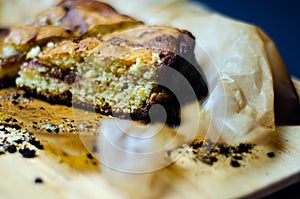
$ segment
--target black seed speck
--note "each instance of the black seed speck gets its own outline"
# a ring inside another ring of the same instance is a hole
[[[20,102],[14,100],[13,99],[12,104],[16,105]]]
[[[9,147],[8,145],[7,151],[10,153],[14,153],[18,150],[17,149],[15,145],[10,145]]]
[[[10,122],[11,120],[11,118],[8,118],[3,121],[7,122]]]
[[[253,147],[253,146],[249,144],[242,143],[235,149],[235,153],[249,153],[249,152]]]
[[[89,159],[93,159],[93,155],[90,153],[88,153],[87,156]]]
[[[38,177],[36,178],[35,179],[35,183],[38,184],[43,183],[43,182],[42,178]]]
[[[19,109],[23,109],[27,106],[18,106]]]
[[[232,158],[236,160],[243,160],[243,157],[241,156],[233,156]]]
[[[20,153],[24,156],[23,157],[27,158],[31,158],[35,157],[35,153],[36,151],[35,150],[31,150],[27,148],[23,148],[25,149],[20,149],[19,152]]]
[[[14,124],[12,125],[11,126],[11,127],[17,130],[20,130],[22,127],[20,125]]]
[[[56,134],[57,133],[59,133],[59,131],[60,131],[58,127],[55,129]]]
[[[220,154],[227,155],[229,155],[230,151],[230,148],[225,146],[220,146]]]
[[[267,155],[270,159],[271,158],[275,157],[275,153],[273,152],[268,152]]]
[[[217,162],[219,160],[215,157],[210,157],[211,162]]]
[[[240,167],[240,163],[239,162],[235,160],[231,160],[230,165],[233,167]]]
[[[30,145],[31,144],[37,148],[42,150],[43,148],[44,150],[44,146],[40,143],[40,141],[35,139],[35,138],[31,139],[29,141]]]
[[[15,92],[13,95],[13,99],[18,99],[20,96],[21,95]]]
[[[24,141],[22,139],[18,139],[18,140],[13,141],[18,144],[20,144]]]

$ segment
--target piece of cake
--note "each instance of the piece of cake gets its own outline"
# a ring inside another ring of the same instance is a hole
[[[180,121],[180,106],[193,100],[201,100],[209,93],[200,68],[195,59],[194,50],[195,38],[187,31],[165,26],[147,26],[131,18],[117,13],[108,5],[93,1],[65,1],[39,15],[36,20],[31,21],[29,25],[17,27],[6,39],[4,48],[12,48],[12,57],[17,56],[16,64],[20,66],[16,81],[16,85],[34,94],[56,102],[76,105],[92,108],[104,114],[138,120],[157,121],[166,120],[167,123],[177,125]],[[166,113],[166,118],[161,117],[161,112],[157,108],[151,111],[152,118],[149,111],[156,104],[163,106]]]

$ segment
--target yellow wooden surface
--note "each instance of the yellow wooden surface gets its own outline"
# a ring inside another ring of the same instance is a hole
[[[300,178],[300,126],[289,126],[277,127],[268,145],[255,147],[251,154],[244,155],[242,166],[238,168],[234,168],[229,164],[228,159],[220,160],[212,166],[191,160],[193,155],[187,154],[182,156],[172,165],[154,173],[151,177],[151,185],[138,180],[139,176],[127,176],[117,172],[112,172],[114,183],[110,182],[109,175],[103,176],[99,163],[96,159],[90,159],[86,156],[90,151],[88,150],[95,140],[95,136],[87,136],[84,143],[82,143],[82,137],[73,132],[57,133],[49,133],[42,128],[43,124],[49,122],[58,124],[62,122],[62,118],[75,119],[74,124],[82,122],[90,122],[90,125],[94,125],[103,117],[79,109],[75,114],[71,107],[56,105],[51,105],[45,102],[35,99],[25,103],[27,107],[20,112],[18,106],[13,105],[4,96],[15,91],[5,89],[1,91],[1,111],[25,123],[30,131],[34,132],[37,138],[43,142],[45,150],[37,150],[37,157],[30,159],[23,158],[19,153],[0,155],[0,192],[1,198],[79,198],[83,197],[90,198],[119,198],[138,197],[182,198],[225,198],[259,196],[273,192],[294,182]],[[122,186],[126,183],[132,189],[136,182],[128,182],[132,179],[137,180],[136,190],[129,191],[116,186],[116,178]],[[34,184],[35,177],[40,177],[45,181],[41,184]],[[270,158],[265,154],[271,151],[275,153],[275,158]],[[32,128],[33,121],[38,121],[39,128]],[[296,87],[300,90],[300,82],[295,82]],[[92,143],[87,148],[85,143]],[[86,135],[93,134],[92,130]]]

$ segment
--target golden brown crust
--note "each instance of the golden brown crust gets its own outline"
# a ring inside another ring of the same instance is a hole
[[[101,42],[100,40],[94,37],[89,37],[84,39],[79,42],[79,46],[77,51],[81,53],[82,51],[82,53],[86,53],[90,51],[100,44]]]
[[[95,57],[107,58],[116,61],[125,65],[129,66],[137,62],[138,58],[143,64],[151,64],[153,51],[149,49],[146,49],[141,46],[135,44],[125,40],[120,40],[116,38],[115,40],[109,40],[105,41],[95,48],[90,52],[90,57],[87,58],[86,61],[92,60],[92,62],[96,62],[94,60]],[[96,64],[98,63],[93,63]]]
[[[193,54],[195,43],[194,36],[190,32],[176,28],[168,26],[152,26],[142,25],[137,27],[126,30],[122,30],[116,31],[111,34],[108,34],[102,37],[103,40],[108,40],[115,37],[128,41],[132,42],[138,45],[158,51],[168,51],[179,55],[187,59],[192,59],[194,56],[194,52]]]
[[[36,27],[31,25],[27,25],[25,26],[20,26],[12,29],[10,34],[5,38],[4,43],[6,45],[11,45],[15,46],[18,50],[25,51],[29,49],[31,47],[35,45],[38,45],[47,40],[53,39],[53,40],[57,39],[68,38],[70,35],[63,28],[55,26],[47,25],[49,26]]]
[[[10,45],[21,46],[27,44],[32,41],[34,40],[38,33],[38,28],[33,26],[17,26],[19,27],[12,28],[10,34],[5,38],[4,43],[6,45]]]
[[[75,9],[70,11],[62,23],[62,26],[66,29],[71,30],[77,36],[81,36],[85,35],[90,36],[101,36],[119,29],[125,29],[128,27],[133,27],[141,23],[122,15],[115,15],[111,17],[102,16],[97,13],[88,11],[84,9]]]
[[[75,37],[80,37],[84,35],[95,36],[105,34],[112,31],[116,29],[120,29],[141,24],[141,23],[132,18],[125,15],[120,14],[110,6],[104,3],[97,1],[89,1],[69,0],[65,0],[58,4],[54,7],[50,8],[43,12],[38,15],[30,24],[32,25],[39,26],[52,25],[59,26],[72,33]]]
[[[90,12],[96,12],[100,14],[101,15],[108,17],[112,17],[116,15],[120,15],[114,8],[107,4],[99,1],[93,1],[75,0],[63,0],[57,5],[63,7],[70,10],[70,9],[79,8],[84,9]],[[124,14],[123,16],[125,16]],[[129,16],[128,18],[130,18]]]
[[[56,64],[57,60],[62,59],[65,57],[71,57],[75,60],[73,61],[79,61],[78,58],[78,56],[75,56],[76,49],[78,49],[78,44],[71,41],[62,41],[53,47],[47,48],[39,54],[38,58],[40,62],[46,65],[59,65],[59,67],[64,68],[68,66],[66,65],[75,64],[73,63],[67,63],[63,61],[63,60],[58,63],[57,62]]]
[[[64,70],[71,67],[75,67],[73,66],[82,61],[84,57],[91,53],[89,52],[101,43],[101,41],[94,37],[89,37],[85,39],[84,39],[79,42],[69,41],[71,40],[66,40],[45,48],[36,58],[42,64],[49,66],[55,65]]]
[[[95,38],[88,38],[84,39],[77,43],[72,41],[63,41],[56,44],[50,47],[45,48],[36,58],[39,63],[48,66],[54,66],[62,69],[63,70],[76,67],[77,64],[79,64],[85,60],[87,62],[91,64],[97,64],[94,59],[95,57],[99,57],[102,63],[105,60],[113,60],[128,66],[134,64],[136,61],[138,59],[145,64],[151,64],[152,60],[152,50],[143,48],[139,45],[134,44],[124,40],[120,40],[112,38],[107,41],[101,41]],[[112,61],[108,61],[108,63]]]
[[[70,35],[61,27],[49,25],[50,26],[43,26],[38,29],[38,34],[36,38],[36,42],[39,43],[40,43],[46,40],[49,41],[50,39],[61,38],[68,38]]]

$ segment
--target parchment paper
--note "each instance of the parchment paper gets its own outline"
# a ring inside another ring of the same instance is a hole
[[[259,143],[266,140],[268,136],[274,129],[274,95],[273,82],[269,59],[265,46],[269,43],[264,41],[260,35],[261,30],[254,26],[236,21],[212,12],[208,11],[196,4],[186,1],[146,1],[131,1],[130,5],[125,6],[124,2],[116,0],[107,1],[123,13],[129,14],[143,21],[148,24],[157,24],[170,25],[189,30],[195,35],[197,44],[196,54],[197,59],[203,70],[207,79],[211,94],[204,106],[202,111],[206,111],[205,120],[212,123],[200,123],[202,129],[206,128],[211,130],[206,135],[204,130],[200,133],[218,140],[231,143],[245,141]]]

